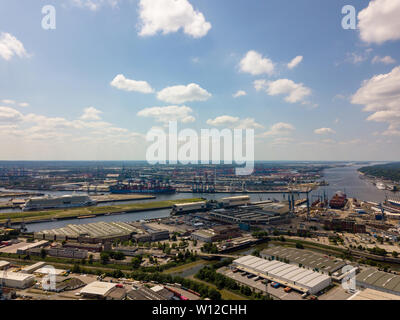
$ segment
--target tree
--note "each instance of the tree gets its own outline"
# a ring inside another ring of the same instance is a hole
[[[40,252],[40,257],[43,259],[45,259],[47,255],[47,252],[43,247]]]
[[[296,248],[299,249],[304,249],[304,247],[300,242],[296,242]]]
[[[88,263],[91,264],[93,263],[93,254],[90,254],[89,257]]]
[[[110,257],[108,253],[106,252],[101,252],[100,257],[101,262],[102,264],[106,264],[110,261]]]
[[[393,250],[392,255],[393,257],[397,258],[398,256],[398,252],[394,251]]]

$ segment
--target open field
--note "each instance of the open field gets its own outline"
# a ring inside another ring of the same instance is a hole
[[[58,219],[77,218],[81,216],[94,215],[103,215],[109,213],[116,213],[144,211],[170,208],[177,203],[184,203],[202,201],[202,198],[192,198],[190,199],[181,199],[160,201],[148,202],[144,203],[126,204],[108,206],[98,207],[87,207],[67,209],[50,210],[40,211],[14,212],[6,213],[8,212],[0,213],[0,223],[4,223],[10,218],[12,223],[20,222],[24,219],[25,223],[28,223],[32,221],[44,219]]]

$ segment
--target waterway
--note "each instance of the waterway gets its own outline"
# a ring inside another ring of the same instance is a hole
[[[323,195],[324,191],[329,199],[338,191],[344,191],[348,197],[353,197],[361,200],[377,202],[382,202],[386,196],[391,197],[399,197],[399,193],[395,193],[383,190],[379,190],[371,183],[364,179],[361,179],[357,170],[362,166],[352,165],[327,169],[323,173],[323,178],[330,185],[321,187],[310,194],[310,202],[314,201],[318,195]],[[101,216],[96,218],[64,220],[60,221],[37,223],[27,225],[28,231],[37,231],[54,228],[59,228],[71,223],[80,224],[102,221],[138,221],[144,219],[152,219],[165,217],[169,216],[170,209],[164,209],[144,212],[129,213],[119,215]],[[171,195],[158,195],[156,199],[140,200],[142,202],[168,200],[201,197],[210,200],[214,200],[229,196],[237,196],[240,194],[222,193],[215,194],[199,193],[178,193]],[[285,194],[269,193],[261,194],[248,194],[252,201],[258,201],[272,199],[283,200],[287,197]],[[104,203],[100,205],[124,204],[128,204],[136,201],[125,201],[116,203]],[[67,194],[67,192],[59,192],[50,192],[51,195],[58,195]],[[295,196],[297,199],[305,197],[305,194]]]

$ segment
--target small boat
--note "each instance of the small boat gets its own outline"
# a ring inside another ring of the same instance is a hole
[[[97,216],[95,215],[86,215],[84,216],[79,216],[76,218],[81,219],[94,218]]]

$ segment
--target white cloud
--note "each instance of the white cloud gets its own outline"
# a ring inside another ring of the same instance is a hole
[[[15,37],[9,33],[2,32],[0,35],[0,57],[1,57],[6,60],[10,60],[14,55],[16,55],[21,58],[25,57],[29,57],[29,56],[25,49],[23,44]]]
[[[82,8],[84,8],[88,9],[92,11],[96,11],[100,9],[103,6],[107,4],[113,8],[117,7],[120,0],[71,0],[72,5]]]
[[[291,132],[295,130],[295,127],[292,125],[288,123],[282,122],[278,122],[271,126],[270,130],[267,131],[261,134],[261,137],[278,136],[287,135],[291,134]]]
[[[258,75],[265,74],[272,75],[274,72],[275,64],[268,58],[264,57],[259,53],[253,50],[249,50],[246,54],[242,59],[239,64],[240,71],[254,75]]]
[[[315,128],[314,133],[319,135],[330,134],[334,134],[336,133],[333,129],[329,128],[318,128],[320,129],[316,129]]]
[[[374,112],[366,119],[369,121],[383,122],[389,124],[388,130],[384,134],[389,135],[392,133],[397,134],[397,132],[400,128],[400,66],[397,66],[390,72],[386,74],[381,74],[373,76],[372,78],[364,81],[356,93],[352,96],[351,101],[354,104],[364,105],[364,112]]]
[[[23,107],[28,107],[29,105],[30,104],[26,102],[22,102],[18,104],[18,106]]]
[[[10,124],[24,120],[23,119],[23,115],[18,111],[12,108],[8,107],[0,106],[0,123],[6,123]]]
[[[13,100],[7,99],[3,99],[1,102],[8,105],[15,104],[15,101]]]
[[[132,91],[144,93],[150,93],[154,92],[154,89],[145,81],[138,81],[130,79],[125,78],[124,74],[119,74],[111,81],[110,85],[118,89],[126,91]]]
[[[234,95],[233,93],[233,97],[236,98],[243,96],[245,96],[247,93],[243,90],[238,90]]]
[[[378,63],[389,64],[393,64],[397,61],[390,56],[380,57],[381,56],[376,56],[372,59],[372,62],[373,64]]]
[[[195,118],[190,114],[194,111],[190,107],[184,106],[164,106],[162,107],[154,107],[146,108],[138,112],[137,115],[141,117],[147,117],[154,118],[158,122],[166,124],[170,121],[179,121],[185,123],[194,122]]]
[[[364,42],[371,43],[381,44],[387,41],[400,39],[400,1],[396,0],[373,0],[369,2],[368,7],[359,12],[358,17],[359,22],[358,27],[360,31],[360,37]]]
[[[291,80],[287,79],[279,79],[275,81],[267,81],[262,79],[254,81],[254,86],[257,91],[262,90],[266,90],[267,94],[273,96],[282,94],[286,95],[285,100],[290,103],[302,102],[305,104],[309,103],[304,99],[311,94],[311,89],[305,86],[301,83],[296,83]]]
[[[212,126],[223,126],[231,128],[242,129],[251,128],[256,129],[263,128],[262,124],[257,123],[254,118],[250,118],[240,119],[239,117],[235,117],[227,115],[223,115],[223,116],[216,117],[215,119],[208,119],[206,123]]]
[[[187,0],[140,0],[139,7],[140,30],[139,33],[140,36],[149,36],[154,35],[159,32],[166,34],[177,31],[182,28],[184,33],[193,37],[194,38],[200,38],[206,35],[211,28],[211,23],[207,21],[202,13],[194,9],[190,2]]]
[[[300,64],[303,59],[303,56],[296,56],[295,58],[291,60],[292,61],[287,64],[287,66],[290,70],[291,69],[295,68],[298,64]]]
[[[93,107],[89,107],[84,109],[84,113],[80,118],[80,119],[85,120],[99,120],[101,119],[100,115],[103,112]]]
[[[183,103],[193,101],[204,101],[209,99],[212,95],[204,89],[199,86],[199,84],[191,83],[186,86],[182,85],[167,87],[163,89],[157,93],[157,98],[162,101],[170,103],[182,104]]]

